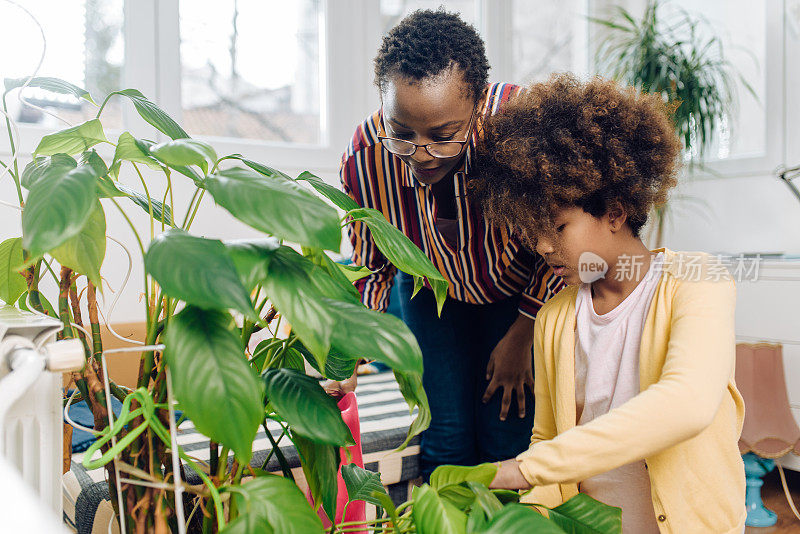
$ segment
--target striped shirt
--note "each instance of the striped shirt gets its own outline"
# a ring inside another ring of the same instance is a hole
[[[457,241],[447,239],[441,232],[445,225],[436,224],[436,203],[431,187],[417,182],[406,164],[383,147],[377,136],[383,134],[381,110],[366,119],[357,129],[342,159],[340,174],[343,190],[361,206],[378,210],[424,252],[443,276],[450,282],[448,296],[462,302],[474,304],[489,304],[520,294],[519,312],[534,319],[540,307],[563,287],[563,281],[554,274],[541,256],[524,248],[520,239],[510,228],[489,224],[478,207],[467,201],[466,184],[469,178],[471,154],[475,149],[475,133],[479,128],[475,125],[464,161],[454,174],[454,190],[457,218]],[[366,266],[374,273],[356,282],[364,304],[370,308],[385,312],[396,270],[377,248],[365,223],[355,222],[348,226],[348,235],[353,246],[352,260],[357,265]],[[519,91],[519,87],[509,84],[491,84],[479,121],[497,111],[500,106]]]

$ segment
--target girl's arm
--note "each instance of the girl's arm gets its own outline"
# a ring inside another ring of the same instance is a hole
[[[520,470],[530,485],[577,482],[595,475],[644,458],[695,436],[712,423],[734,372],[735,350],[734,316],[735,304],[735,287],[730,279],[717,282],[680,282],[673,300],[669,342],[662,374],[657,382],[626,403],[587,424],[575,427],[548,441],[542,441],[518,456]],[[537,421],[538,426],[539,397],[537,390]],[[536,379],[537,386],[544,381]]]

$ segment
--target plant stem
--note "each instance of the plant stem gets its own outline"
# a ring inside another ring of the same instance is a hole
[[[193,205],[196,199],[199,194],[201,189],[198,187],[196,187],[187,209],[181,228],[186,229],[187,224],[190,216]]]
[[[145,180],[136,163],[132,163],[133,166],[143,186],[145,194],[147,198],[148,202],[148,211],[150,223],[150,234],[151,240],[155,238],[154,215],[153,205],[151,197]],[[163,226],[164,211],[162,206],[162,224]]]
[[[103,351],[103,347],[100,329],[98,310],[96,295],[96,289],[93,283],[87,279],[87,306],[91,328],[93,348],[93,358],[100,364]]]
[[[95,118],[99,119],[101,114],[103,111],[106,105],[112,96],[116,94],[113,92],[106,96],[97,113]]]
[[[190,219],[189,219],[188,223],[185,228],[187,230],[190,228],[201,204],[203,197],[205,193],[205,190],[202,190]]]
[[[16,156],[16,150],[10,120],[8,116],[8,110],[6,100],[7,92],[4,92],[2,98],[2,104],[5,115],[5,121],[10,143],[10,150],[13,155],[13,164],[14,170],[10,173],[15,183],[15,185],[18,196],[20,207],[24,207],[24,202],[22,192],[18,166],[18,162]]]

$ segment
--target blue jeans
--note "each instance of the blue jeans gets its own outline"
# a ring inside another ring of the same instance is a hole
[[[486,368],[492,351],[518,316],[518,297],[486,305],[473,305],[447,298],[441,317],[437,316],[435,298],[430,290],[423,288],[413,299],[409,300],[413,290],[413,278],[405,273],[398,273],[396,278],[397,290],[393,295],[399,296],[403,320],[417,338],[422,351],[424,368],[423,385],[429,400],[432,416],[431,426],[421,436],[420,470],[426,482],[437,466],[445,464],[472,465],[511,458],[528,448],[533,424],[534,395],[526,388],[526,417],[519,419],[516,399],[513,397],[506,421],[500,421],[499,416],[503,389],[499,389],[486,405],[481,402],[487,385]]]

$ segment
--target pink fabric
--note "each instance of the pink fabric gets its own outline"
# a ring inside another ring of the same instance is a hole
[[[764,458],[778,458],[790,452],[800,455],[800,431],[790,409],[785,379],[781,345],[769,344],[751,344],[739,343],[736,348],[736,362],[735,381],[745,403],[745,419],[739,443],[741,453],[753,452]]]
[[[344,421],[350,430],[355,441],[355,445],[340,449],[341,464],[338,474],[338,490],[336,510],[336,524],[340,523],[343,519],[347,522],[360,521],[366,521],[365,501],[355,501],[349,504],[344,515],[344,509],[348,499],[347,489],[341,474],[341,466],[353,463],[359,467],[363,468],[360,428],[357,400],[355,393],[351,392],[341,397],[338,403]],[[331,523],[324,510],[320,506],[318,513],[326,529],[330,528]],[[309,489],[307,496],[310,503],[315,505]],[[366,534],[366,530],[351,533],[354,534]],[[350,455],[348,459],[348,450]]]

